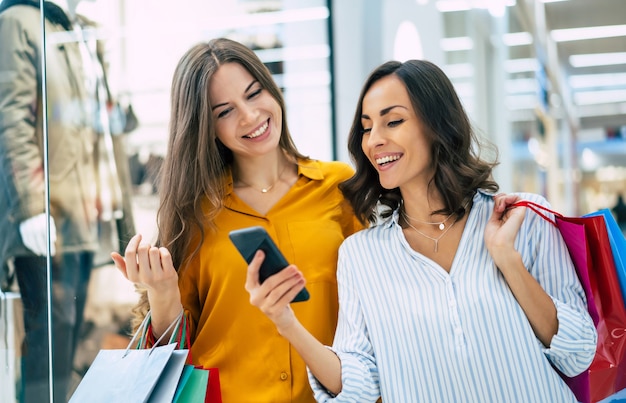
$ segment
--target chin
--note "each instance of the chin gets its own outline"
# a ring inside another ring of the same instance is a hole
[[[398,187],[396,183],[389,183],[381,181],[380,180],[380,184],[384,189],[389,190],[391,190],[396,188]]]

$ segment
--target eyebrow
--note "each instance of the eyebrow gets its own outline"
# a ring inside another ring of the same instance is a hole
[[[253,80],[246,88],[244,91],[244,94],[247,93],[254,84],[260,82],[257,80]],[[213,106],[211,110],[213,111],[217,108],[224,106],[225,106],[229,103],[227,101],[226,103],[216,104],[218,105]]]
[[[404,106],[400,105],[393,105],[391,106],[390,106],[381,110],[380,112],[380,116],[383,116],[387,114],[393,109],[399,107],[404,109],[408,109]],[[370,119],[369,115],[363,114],[361,115],[361,119]]]

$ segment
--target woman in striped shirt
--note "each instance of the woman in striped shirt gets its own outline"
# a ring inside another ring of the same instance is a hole
[[[300,325],[288,304],[305,283],[301,272],[293,265],[260,285],[257,281],[261,252],[249,267],[246,288],[251,293],[251,302],[262,310],[305,359],[317,401],[374,402],[380,397],[386,402],[573,402],[577,400],[554,368],[571,377],[587,369],[594,358],[597,334],[587,310],[585,297],[566,247],[555,227],[523,208],[509,208],[514,201],[525,198],[547,206],[545,198],[532,194],[495,195],[499,187],[492,179],[493,164],[479,158],[476,137],[451,82],[437,66],[426,61],[387,62],[371,73],[362,90],[349,139],[349,149],[356,165],[356,174],[341,187],[361,221],[375,224],[345,240],[339,252],[338,277],[340,304],[339,321],[332,348],[323,346]]]

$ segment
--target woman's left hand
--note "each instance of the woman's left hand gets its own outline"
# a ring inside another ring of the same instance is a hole
[[[495,201],[493,212],[486,226],[484,236],[487,249],[498,267],[507,260],[517,255],[514,248],[514,242],[525,216],[526,207],[513,207],[511,206],[521,198],[516,195],[499,194],[493,197]]]

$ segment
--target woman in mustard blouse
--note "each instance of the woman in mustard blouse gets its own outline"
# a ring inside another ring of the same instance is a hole
[[[264,65],[250,49],[234,41],[221,38],[194,46],[182,57],[175,71],[172,87],[169,144],[161,174],[158,247],[150,245],[137,234],[130,242],[124,257],[116,253],[111,254],[117,266],[128,279],[144,290],[137,310],[142,317],[150,309],[153,335],[160,336],[183,308],[186,312],[191,334],[193,364],[219,368],[223,402],[314,402],[304,363],[289,343],[279,335],[273,323],[251,304],[245,288],[247,265],[228,238],[230,230],[251,226],[262,226],[267,230],[289,262],[297,265],[306,277],[310,300],[293,304],[293,310],[307,329],[321,341],[331,344],[338,313],[336,269],[338,247],[347,236],[362,228],[337,185],[352,176],[353,169],[346,163],[311,160],[298,152],[288,131],[282,94]]]

